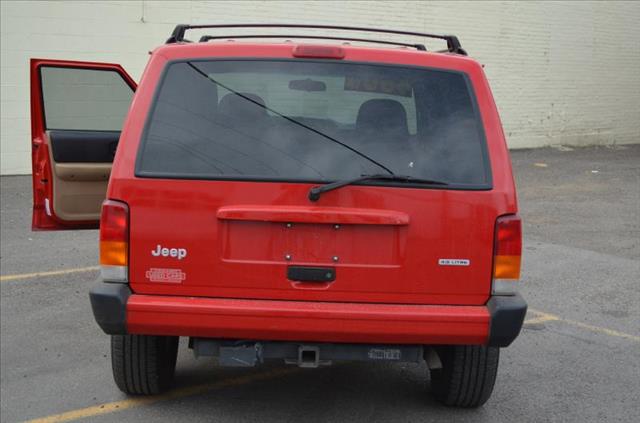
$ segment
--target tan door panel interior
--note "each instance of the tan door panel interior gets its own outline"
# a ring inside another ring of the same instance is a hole
[[[61,219],[68,221],[88,221],[100,219],[101,205],[105,198],[112,163],[56,163],[53,156],[53,149],[49,148],[52,166],[53,188],[53,196],[52,203],[55,214]]]
[[[58,178],[69,182],[80,181],[92,182],[103,181],[108,181],[112,165],[111,163],[55,163],[55,172]]]

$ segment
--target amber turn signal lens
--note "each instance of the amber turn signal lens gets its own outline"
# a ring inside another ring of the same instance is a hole
[[[494,279],[520,279],[521,256],[499,255],[494,257]]]
[[[111,241],[100,241],[100,265],[121,266],[127,266],[127,242]]]

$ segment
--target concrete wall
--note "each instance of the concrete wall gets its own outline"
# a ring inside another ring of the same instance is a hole
[[[640,143],[640,2],[479,2],[352,1],[348,2],[282,1],[132,1],[79,2],[2,1],[1,6],[1,174],[30,173],[30,148],[28,59],[34,57],[116,62],[123,64],[135,79],[139,78],[147,59],[147,51],[164,42],[176,23],[273,22],[344,24],[457,34],[470,54],[484,63],[499,107],[510,147],[517,148],[562,144],[577,145]]]

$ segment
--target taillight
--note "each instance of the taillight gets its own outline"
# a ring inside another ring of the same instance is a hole
[[[124,203],[111,200],[107,200],[103,202],[100,222],[100,264],[102,277],[104,281],[113,282],[128,282],[128,250],[129,232],[128,227],[129,213],[128,206]]]
[[[518,215],[508,215],[499,217],[496,221],[494,247],[494,256],[492,292],[493,295],[513,295],[516,291],[516,284],[520,277],[522,241],[521,221]]]
[[[338,46],[307,45],[298,45],[293,48],[292,54],[294,57],[307,58],[342,59],[345,57],[345,53],[344,49]]]

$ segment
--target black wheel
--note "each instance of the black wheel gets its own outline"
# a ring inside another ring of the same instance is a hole
[[[112,335],[111,340],[111,352],[113,376],[119,389],[127,394],[138,395],[148,395],[161,393],[169,388],[173,382],[179,337],[139,335]]]
[[[490,398],[495,382],[499,359],[499,348],[482,346],[446,346],[436,348],[442,364],[442,368],[431,370],[431,389],[434,396],[445,405],[471,408],[483,405]]]

